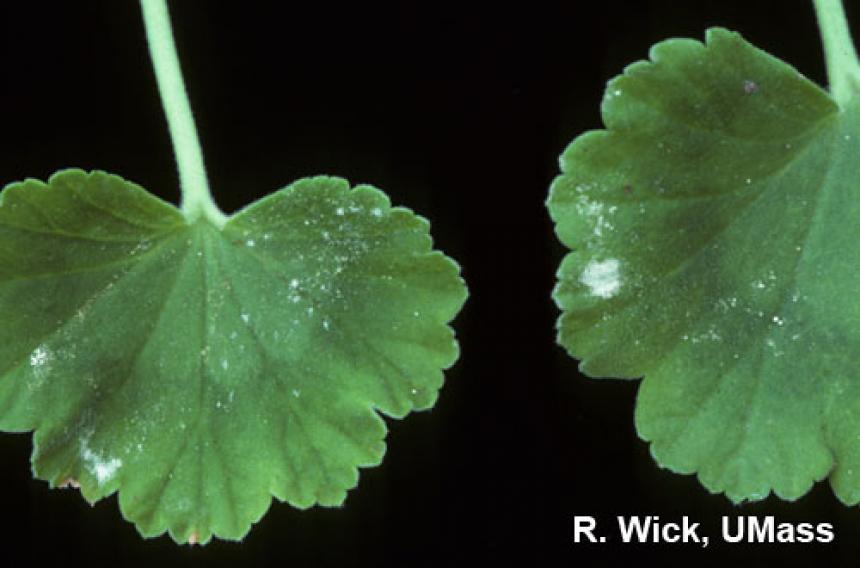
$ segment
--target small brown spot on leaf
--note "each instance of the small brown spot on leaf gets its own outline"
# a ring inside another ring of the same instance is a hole
[[[67,478],[58,485],[58,488],[64,489],[66,488],[79,489],[80,485],[78,481],[72,478]]]
[[[190,547],[199,543],[199,536],[197,532],[193,531],[190,535],[187,542]]]

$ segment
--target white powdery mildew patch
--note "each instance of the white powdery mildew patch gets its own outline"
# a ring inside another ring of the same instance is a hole
[[[32,351],[29,357],[29,361],[32,374],[32,378],[28,382],[28,386],[31,390],[42,387],[45,381],[52,369],[52,365],[54,358],[53,352],[46,345],[40,345]]]
[[[114,477],[123,464],[122,460],[118,458],[107,458],[91,450],[88,444],[89,438],[83,438],[80,443],[80,454],[85,466],[90,473],[95,476],[97,481],[100,486],[109,481]]]
[[[44,369],[50,362],[51,358],[51,353],[45,345],[40,345],[30,354],[30,365],[35,369]]]
[[[607,215],[611,215],[615,214],[618,208],[614,205],[607,208],[600,202],[590,200],[587,196],[581,195],[576,205],[578,214],[587,219],[593,224],[592,232],[595,237],[601,237],[607,232],[614,230],[614,226],[608,219]]]
[[[589,288],[592,295],[607,299],[616,295],[621,288],[620,265],[620,261],[616,259],[609,259],[602,261],[592,260],[588,263],[580,276],[579,280]]]

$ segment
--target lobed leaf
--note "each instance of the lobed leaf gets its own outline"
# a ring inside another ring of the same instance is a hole
[[[386,426],[379,413],[399,418],[414,410],[431,408],[443,383],[442,370],[453,364],[459,352],[449,323],[467,296],[456,263],[432,249],[428,222],[405,209],[391,207],[384,193],[369,186],[350,187],[343,179],[324,177],[301,180],[233,215],[222,232],[204,220],[189,225],[178,210],[135,185],[107,173],[65,170],[44,183],[32,180],[6,186],[0,198],[0,430],[34,433],[33,473],[55,486],[79,485],[84,497],[93,502],[118,491],[121,511],[147,537],[169,532],[177,542],[206,542],[213,536],[239,540],[265,512],[273,496],[299,508],[340,505],[358,478],[357,468],[379,464],[384,454]]]
[[[554,297],[563,312],[558,324],[558,342],[582,362],[581,369],[591,377],[643,377],[636,408],[636,426],[658,463],[679,473],[697,473],[703,485],[736,501],[763,499],[772,491],[784,499],[797,499],[828,474],[837,496],[846,503],[860,503],[860,379],[855,362],[860,354],[860,305],[853,297],[860,284],[857,220],[860,216],[860,108],[855,101],[841,109],[827,94],[788,65],[750,45],[736,33],[711,28],[704,43],[676,38],[655,45],[647,62],[635,63],[608,84],[602,107],[605,129],[577,137],[560,158],[562,173],[552,184],[548,205],[560,240],[571,249],[559,269]]]

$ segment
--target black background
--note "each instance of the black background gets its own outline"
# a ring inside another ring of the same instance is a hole
[[[365,471],[343,508],[298,511],[277,502],[241,544],[214,541],[206,547],[177,547],[167,536],[146,542],[120,517],[114,497],[89,508],[75,491],[52,491],[29,474],[30,435],[0,435],[0,547],[5,563],[122,564],[325,565],[459,565],[521,558],[542,565],[571,565],[582,560],[717,564],[855,563],[860,555],[860,509],[841,506],[825,482],[794,504],[773,498],[741,507],[703,489],[695,478],[660,470],[634,432],[633,413],[637,382],[584,379],[553,339],[557,311],[549,297],[562,253],[543,205],[561,151],[579,132],[600,127],[599,104],[605,82],[629,63],[645,57],[651,44],[671,36],[702,38],[706,28],[717,24],[741,31],[753,43],[791,63],[819,84],[826,80],[811,3],[805,0],[623,1],[463,5],[422,2],[393,8],[354,3],[173,1],[175,31],[216,200],[228,213],[300,177],[326,172],[373,185],[432,221],[436,246],[460,262],[472,295],[454,324],[463,350],[434,409],[391,424],[384,465]],[[117,173],[176,203],[178,193],[171,148],[146,50],[143,29],[135,1],[5,2],[0,5],[0,183],[31,177],[45,178],[60,167],[98,168]],[[781,521],[834,523],[837,541],[828,545],[725,545],[718,541],[720,515],[776,515]],[[687,515],[702,523],[713,544],[705,551],[693,545],[621,545],[614,530],[614,515],[652,514],[668,520]],[[597,515],[611,539],[605,546],[572,543],[574,514]],[[860,17],[860,7],[848,3],[849,13]]]

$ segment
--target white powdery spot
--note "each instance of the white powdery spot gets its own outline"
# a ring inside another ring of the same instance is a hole
[[[53,353],[46,345],[40,345],[32,351],[29,357],[29,361],[32,372],[32,381],[28,381],[28,388],[33,389],[41,387],[52,370],[52,364],[54,357]]]
[[[759,85],[754,81],[748,79],[743,81],[743,89],[746,94],[750,95],[755,94],[759,92]]]
[[[102,455],[92,451],[88,444],[88,437],[80,441],[80,455],[88,471],[95,476],[97,481],[100,486],[109,481],[114,477],[123,464],[122,460],[118,458],[106,458]]]
[[[377,207],[375,207],[371,209],[371,215],[375,217],[380,217],[382,216],[382,212],[381,208]]]
[[[616,259],[610,259],[603,261],[591,260],[586,266],[579,278],[580,282],[589,287],[592,295],[607,299],[616,295],[620,289],[621,285],[621,280],[619,271],[620,267],[620,261]]]
[[[608,219],[604,213],[611,215],[617,211],[617,206],[611,206],[605,212],[603,204],[596,201],[592,201],[588,197],[583,195],[579,199],[576,205],[577,211],[580,215],[590,220],[593,224],[593,235],[600,238],[606,232],[614,230],[614,226]]]
[[[589,199],[585,196],[581,196],[576,204],[577,212],[581,215],[589,217],[596,217],[600,215],[603,209],[603,204]]]
[[[30,354],[30,365],[35,368],[45,367],[49,362],[51,358],[51,354],[47,347],[40,345]]]

